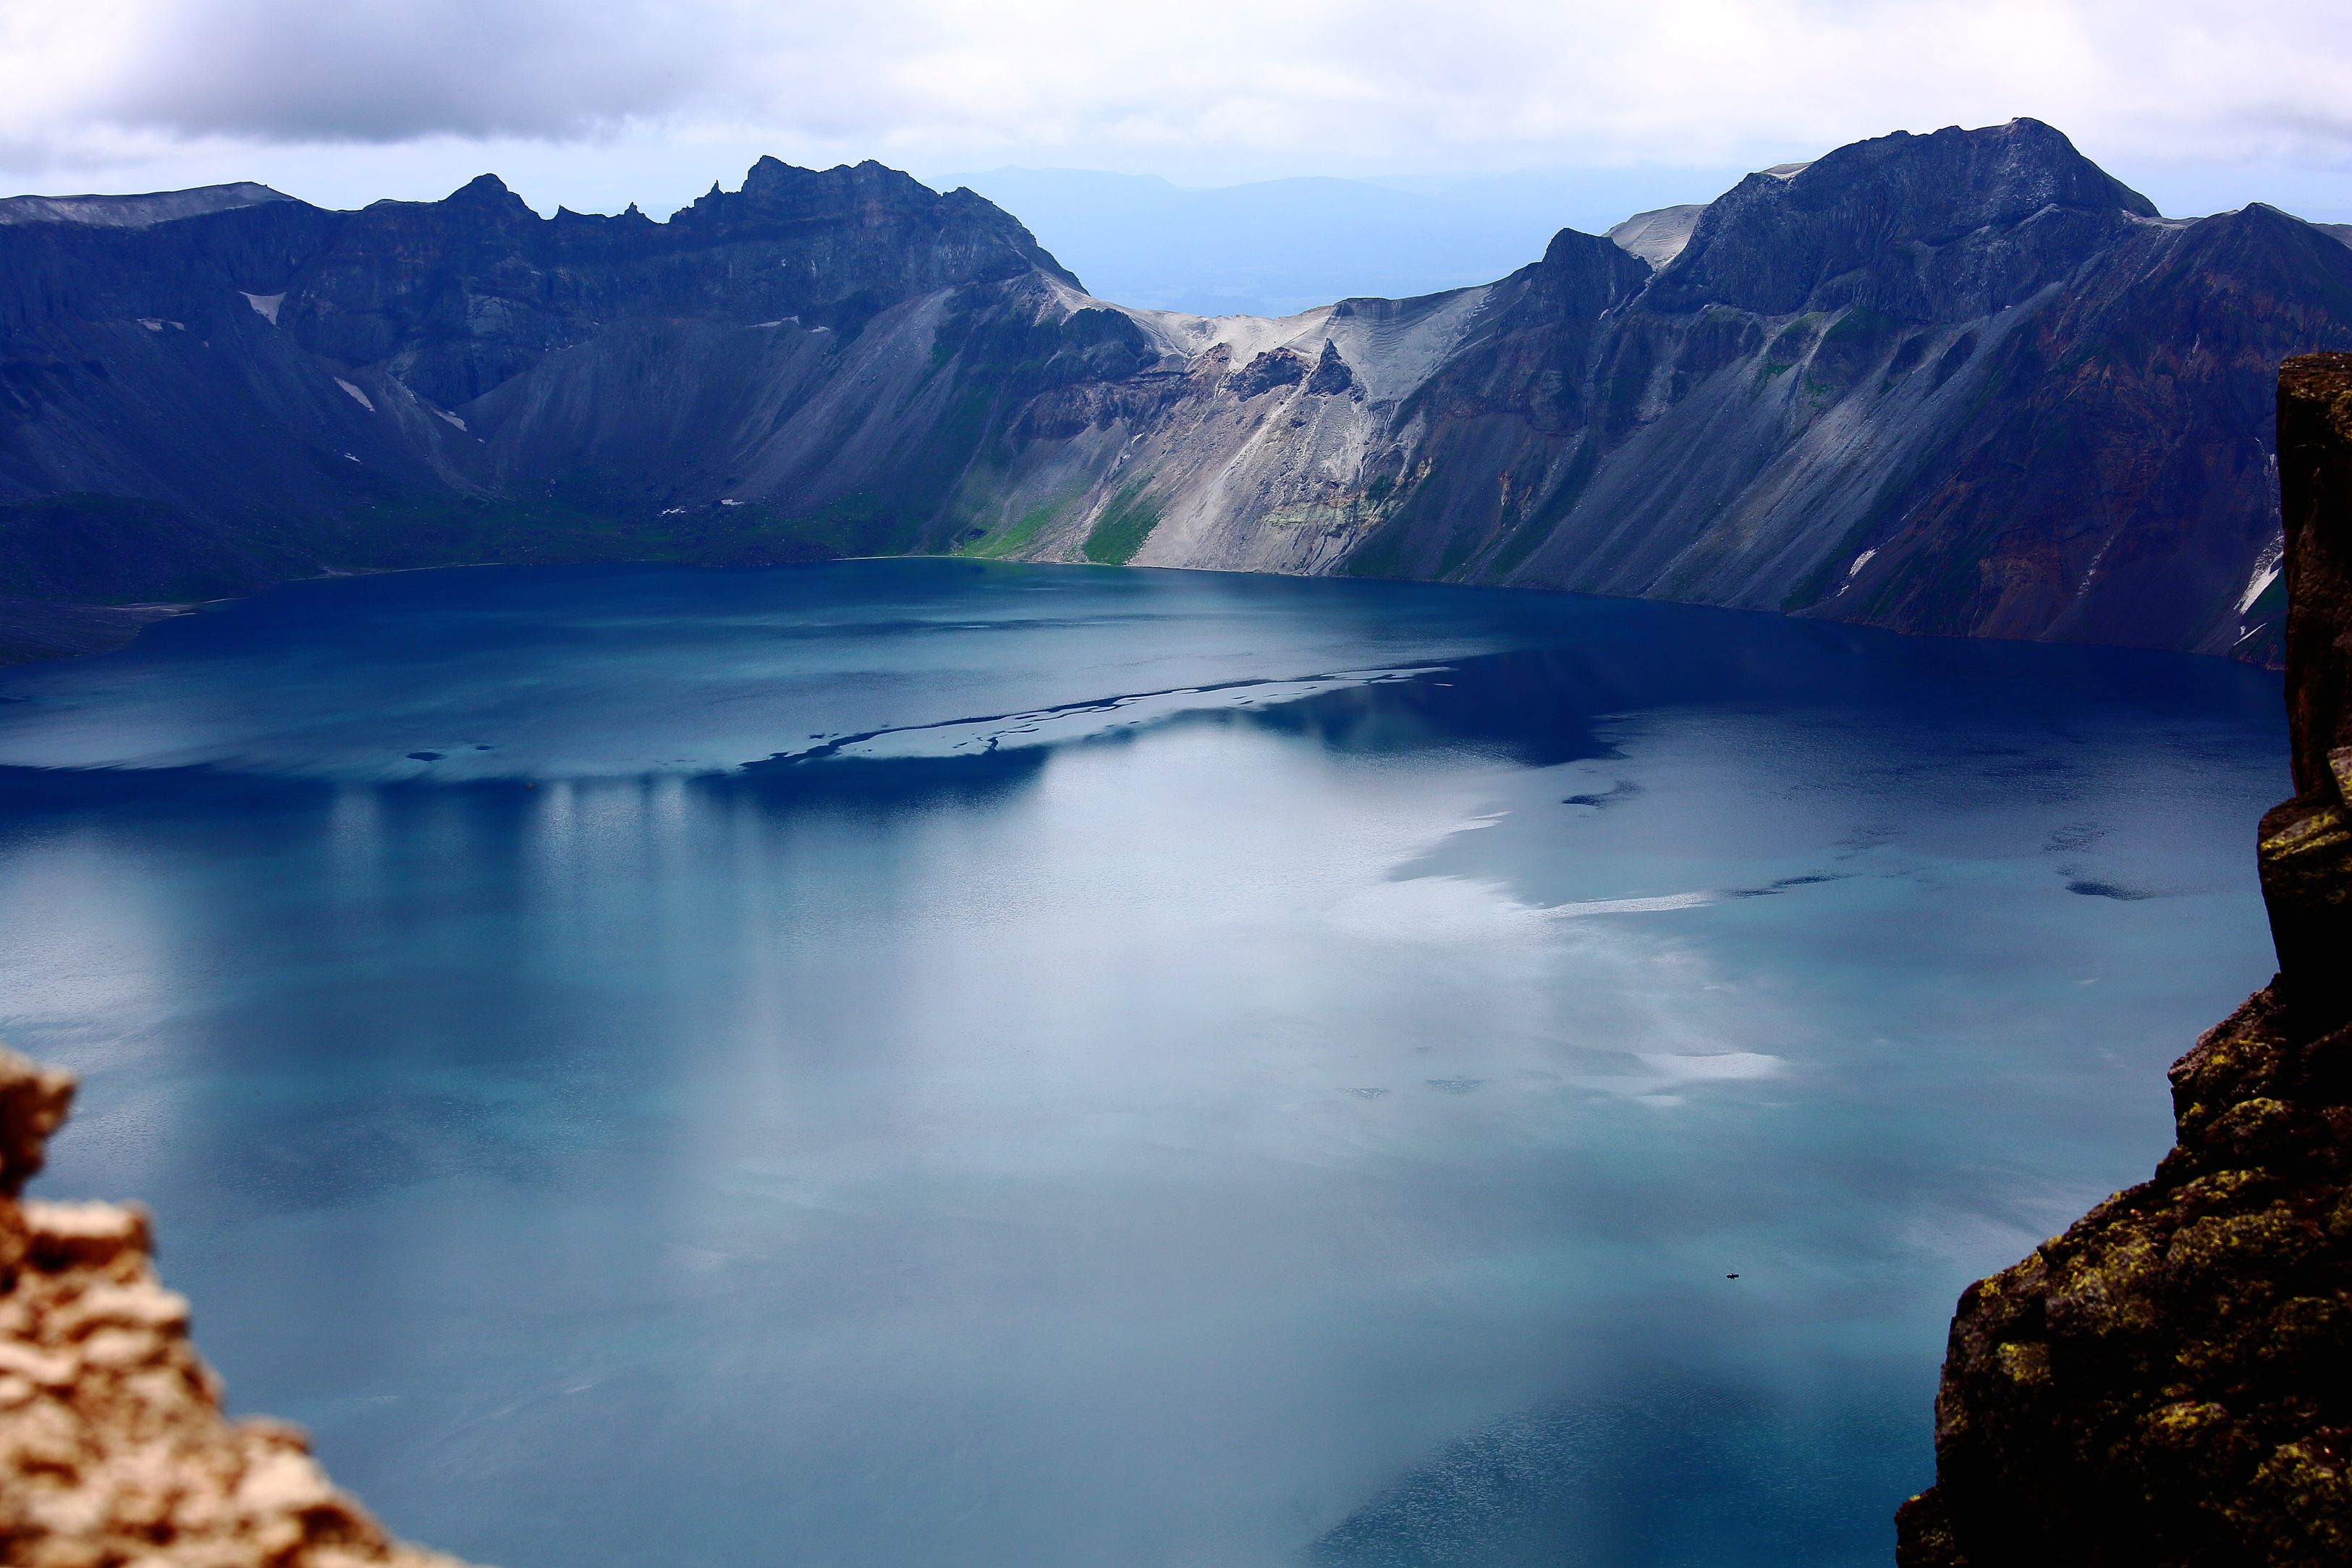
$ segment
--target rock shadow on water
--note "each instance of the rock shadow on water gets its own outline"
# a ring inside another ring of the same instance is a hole
[[[997,807],[1034,787],[1043,775],[1055,747],[1049,745],[989,748],[948,756],[777,758],[745,764],[732,773],[704,776],[698,783],[716,794],[747,800],[773,811],[803,807],[860,808],[887,811],[950,805],[971,808]]]
[[[319,809],[331,802],[335,786],[324,780],[237,772],[207,765],[169,768],[47,768],[0,765],[0,824],[72,816],[103,816],[127,809],[158,816],[203,818],[219,812],[268,812],[291,807]]]
[[[2079,895],[2103,898],[2122,902],[2138,902],[2168,896],[2164,891],[2137,888],[2098,879],[2077,877],[2069,880],[2065,885],[2067,892]]]
[[[1581,650],[1549,649],[1480,656],[1397,678],[1367,681],[1262,707],[1230,708],[1187,716],[1196,720],[1240,725],[1308,740],[1342,755],[1390,755],[1444,747],[1475,746],[1497,750],[1521,765],[1536,768],[1613,757],[1616,750],[1598,734],[1597,724],[1608,708],[1591,699],[1624,683]]]
[[[1875,1472],[1884,1490],[1893,1496],[1923,1464],[1925,1444],[1903,1421],[1900,1402],[1853,1390],[1798,1410],[1751,1387],[1683,1381],[1562,1400],[1505,1417],[1440,1449],[1301,1552],[1296,1568],[1627,1568],[1636,1564],[1735,1561],[1762,1568],[1811,1568],[1885,1562],[1892,1534],[1880,1521],[1822,1504],[1857,1471]]]
[[[1444,668],[1367,673],[1356,677],[1308,676],[1306,681],[1342,680],[1346,683],[1289,698],[1239,697],[1161,714],[1121,718],[1123,698],[1065,705],[1051,716],[1098,714],[1100,727],[1033,739],[1027,724],[997,732],[978,748],[885,757],[865,755],[850,747],[886,735],[911,741],[917,731],[883,731],[823,738],[819,746],[754,761],[705,781],[720,789],[740,789],[777,807],[803,801],[885,805],[950,800],[975,805],[994,802],[1034,783],[1055,754],[1066,748],[1122,745],[1187,727],[1240,728],[1298,740],[1339,755],[1375,756],[1469,746],[1499,751],[1517,763],[1538,768],[1617,755],[1595,729],[1600,711],[1578,698],[1595,683],[1589,661],[1574,652],[1556,650],[1473,658]],[[962,734],[981,719],[923,727]]]
[[[2085,821],[2067,824],[2054,830],[2048,835],[2043,846],[2046,853],[2079,853],[2089,850],[2109,835],[2111,830],[2098,823]]]
[[[1561,803],[1565,805],[1601,809],[1605,809],[1638,795],[1643,791],[1639,783],[1629,780],[1620,780],[1606,791],[1592,793],[1580,793],[1563,798]]]
[[[1774,896],[1800,888],[1827,883],[1849,879],[1853,873],[1811,873],[1777,879],[1767,885],[1727,890],[1727,896],[1737,899],[1746,899]]]

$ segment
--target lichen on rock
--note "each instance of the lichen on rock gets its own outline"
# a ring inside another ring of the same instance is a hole
[[[2281,372],[2278,426],[2290,610],[2284,646],[2296,796],[2264,815],[2257,839],[2263,886],[2280,962],[2279,974],[2170,1069],[2178,1141],[2149,1182],[2115,1196],[2017,1265],[1967,1289],[1955,1313],[1937,1410],[1937,1484],[1897,1512],[1901,1568],[2285,1568],[2352,1563],[2352,354],[2290,360]]]
[[[66,1119],[74,1080],[0,1048],[0,1563],[22,1568],[458,1568],[453,1560],[394,1541],[354,1500],[332,1488],[298,1428],[276,1421],[226,1419],[219,1383],[188,1339],[189,1302],[162,1286],[152,1265],[150,1219],[138,1207],[23,1200],[23,1184],[41,1167],[47,1139]]]

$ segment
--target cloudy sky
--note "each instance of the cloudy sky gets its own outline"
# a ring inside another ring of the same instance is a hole
[[[1804,156],[1864,135],[2039,116],[2173,212],[2202,212],[2262,197],[2318,218],[2352,218],[2352,5],[2346,0],[0,0],[0,183],[15,191],[131,190],[252,177],[331,205],[440,194],[484,168],[501,172],[533,204],[609,212],[634,199],[658,216],[765,152],[814,165],[873,156],[929,176],[1011,164],[1152,172],[1198,185],[1292,175],[1657,170],[1661,199],[1685,199],[1692,171],[1738,170]]]

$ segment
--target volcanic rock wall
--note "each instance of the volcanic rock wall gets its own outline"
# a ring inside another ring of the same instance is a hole
[[[353,1500],[331,1488],[296,1428],[266,1420],[228,1421],[222,1414],[220,1383],[189,1343],[187,1301],[160,1286],[150,1262],[149,1218],[140,1208],[21,1200],[22,1184],[40,1167],[47,1138],[65,1119],[74,1081],[0,1048],[0,1563],[32,1568],[461,1568],[452,1560],[393,1541]]]
[[[2279,382],[2278,427],[2289,604],[2284,658],[2296,796],[2264,815],[2258,836],[2261,875],[2281,972],[2170,1069],[2179,1140],[2150,1182],[2115,1196],[2020,1264],[1968,1288],[1955,1314],[1937,1412],[1937,1483],[1897,1513],[1902,1568],[2025,1568],[2042,1563],[2121,1568],[2268,1568],[2352,1563],[2352,354],[2289,360]]]
[[[1470,581],[1771,609],[1904,631],[2189,649],[2274,663],[2281,619],[2269,398],[2279,359],[2300,349],[2352,349],[2352,245],[2273,208],[2169,221],[2038,120],[1876,138],[1748,178],[1706,207],[1601,236],[1560,230],[1540,259],[1494,283],[1409,300],[1350,298],[1278,319],[1137,310],[1089,296],[1014,218],[967,191],[938,193],[882,166],[798,171],[769,159],[668,219],[536,213],[487,175],[443,200],[329,213],[253,184],[149,196],[0,201],[0,663],[128,640],[137,622],[40,606],[152,612],[322,572],[500,561],[680,560],[723,567],[908,553]]]

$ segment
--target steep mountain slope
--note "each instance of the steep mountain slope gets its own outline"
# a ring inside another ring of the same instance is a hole
[[[671,218],[539,216],[487,175],[444,201],[329,214],[253,185],[162,196],[0,203],[0,597],[114,606],[240,592],[302,572],[469,560],[653,558],[742,563],[912,550],[1516,583],[1783,609],[1919,631],[2272,652],[2277,527],[2269,485],[2268,379],[2289,350],[2352,345],[2352,246],[2268,208],[2172,224],[2034,121],[1879,139],[1749,178],[1707,207],[1646,215],[1610,239],[1562,230],[1541,260],[1496,283],[1412,300],[1352,299],[1277,320],[1136,310],[1094,299],[1009,216],[968,191],[939,194],[877,164],[812,172],[763,159],[737,193],[713,192]],[[63,646],[0,603],[0,646]]]
[[[72,601],[184,600],[242,591],[316,570],[485,559],[757,552],[755,517],[705,536],[661,520],[673,490],[730,483],[737,462],[787,429],[803,454],[853,445],[855,478],[876,487],[853,527],[779,547],[787,554],[920,546],[919,507],[938,503],[937,466],[971,433],[946,426],[960,406],[940,392],[880,410],[878,366],[899,366],[906,393],[926,380],[948,303],[967,327],[1011,310],[1017,335],[1039,325],[1037,300],[1070,281],[1013,221],[969,193],[940,196],[877,164],[814,173],[768,160],[733,194],[715,192],[661,225],[641,216],[541,218],[488,176],[442,201],[332,214],[286,200],[228,206],[138,226],[75,219],[0,225],[0,594]],[[1033,350],[1049,360],[1065,331],[1057,317]]]
[[[1579,589],[1800,611],[1916,631],[2228,649],[2248,638],[2240,601],[2276,560],[2266,392],[2279,359],[2298,348],[2352,345],[2352,253],[2313,227],[2262,207],[2189,225],[2165,222],[2045,127],[2023,120],[1994,131],[1892,137],[1840,150],[1789,175],[1756,174],[1699,215],[1685,245],[1654,273],[1567,233],[1537,267],[1467,298],[1476,322],[1359,445],[1380,458],[1350,472],[1323,450],[1301,450],[1287,477],[1333,476],[1325,508],[1354,531],[1323,554],[1341,570]],[[1152,541],[1139,560],[1251,565],[1265,546],[1211,551]],[[1285,485],[1270,481],[1264,512],[1282,526]],[[1158,486],[1171,517],[1198,508]],[[1325,323],[1301,319],[1304,350]]]

